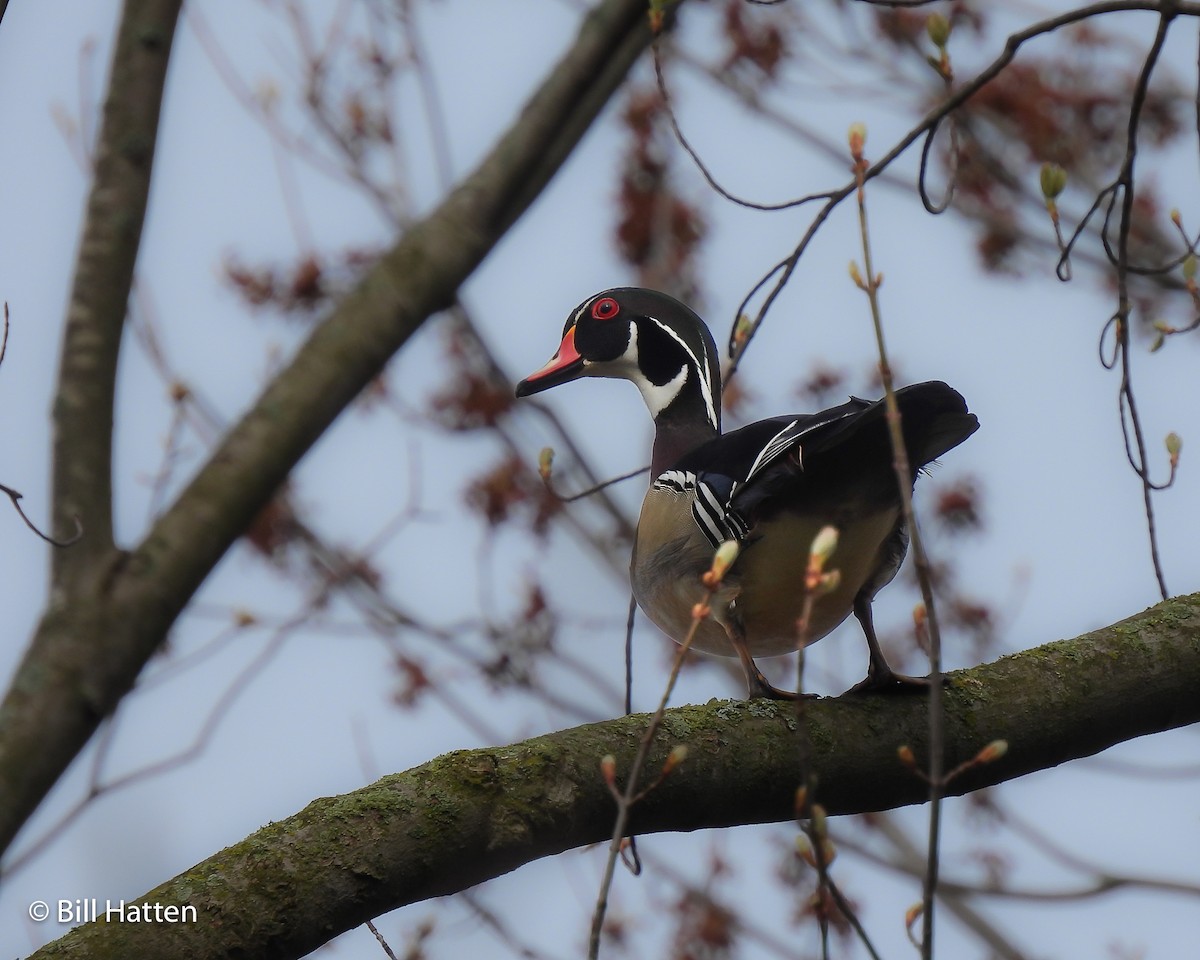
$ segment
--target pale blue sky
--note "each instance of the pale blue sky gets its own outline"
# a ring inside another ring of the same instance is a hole
[[[870,195],[876,263],[886,276],[882,302],[894,356],[905,380],[945,379],[963,391],[983,426],[938,472],[982,479],[988,536],[957,551],[963,584],[1005,606],[1004,648],[1017,650],[1128,617],[1156,601],[1137,480],[1125,463],[1116,414],[1116,377],[1098,366],[1094,340],[1113,306],[1088,283],[1058,284],[1048,263],[1041,277],[981,277],[968,231],[948,217],[930,220],[913,199],[879,188]],[[0,887],[0,955],[21,955],[65,931],[24,918],[31,899],[133,897],[315,797],[348,790],[446,751],[485,742],[436,703],[413,715],[390,704],[396,681],[385,646],[371,637],[305,629],[292,638],[225,715],[207,751],[190,765],[99,800],[34,862]],[[220,278],[223,257],[284,262],[298,253],[267,137],[230,95],[185,19],[177,39],[139,276],[156,309],[171,363],[230,420],[256,395],[275,350],[288,353],[303,328],[248,313]],[[86,87],[94,99],[102,90],[117,2],[12,3],[0,32],[0,296],[9,301],[14,325],[0,381],[1,481],[22,491],[34,518],[47,515],[49,417],[62,314],[87,184],[53,119],[57,111],[78,117],[80,47],[94,40]],[[437,435],[380,412],[350,411],[300,466],[294,488],[316,527],[336,543],[364,545],[403,503],[415,468],[426,516],[379,555],[399,599],[440,623],[470,615],[483,588],[502,612],[519,608],[524,584],[539,576],[560,608],[606,623],[603,635],[568,624],[559,640],[617,686],[625,599],[619,574],[599,566],[563,533],[540,546],[508,533],[497,539],[491,587],[474,583],[483,538],[463,515],[462,484],[494,460],[500,448],[488,438]],[[589,293],[630,279],[610,247],[618,138],[611,109],[548,190],[465,287],[464,298],[514,378],[535,369],[554,349],[565,313]],[[553,0],[469,3],[419,5],[447,113],[456,176],[473,166],[574,31],[577,13]],[[1000,795],[1074,849],[1121,870],[1196,879],[1195,783],[1132,782],[1077,764],[1005,787]],[[761,417],[797,409],[792,386],[818,357],[860,374],[874,363],[867,305],[846,276],[846,261],[859,257],[856,222],[847,206],[823,230],[742,367]],[[1134,360],[1140,402],[1159,476],[1166,473],[1160,438],[1170,429],[1184,436],[1184,467],[1176,488],[1156,498],[1167,582],[1176,593],[1196,589],[1200,472],[1189,457],[1200,442],[1200,391],[1194,343],[1174,342],[1153,357],[1139,344]],[[1200,933],[1194,902],[1132,896],[1064,909],[990,903],[982,909],[1034,956],[1102,957],[1115,940],[1165,958]],[[744,119],[709,86],[690,82],[680,95],[680,119],[712,166],[733,190],[769,201],[841,183],[844,172]],[[128,702],[109,759],[116,775],[188,743],[235,675],[271,641],[258,629],[195,669]],[[744,291],[796,241],[811,213],[757,214],[723,204],[689,172],[684,185],[714,225],[702,261],[708,316],[720,343]],[[530,865],[486,887],[480,895],[556,957],[578,953],[601,862],[597,850]],[[169,419],[162,383],[132,342],[122,357],[117,444],[118,532],[130,542],[142,532]],[[737,864],[733,895],[759,924],[778,927],[789,907],[772,878],[792,831],[780,826],[646,840],[648,854],[695,873],[714,845]],[[602,470],[618,473],[645,462],[650,426],[634,389],[600,380],[571,385],[546,396]],[[172,657],[200,647],[220,632],[232,607],[285,619],[297,609],[300,593],[240,548],[222,563],[172,637]],[[199,4],[222,48],[249,85],[289,79],[287,35],[264,4]],[[10,675],[42,605],[46,549],[0,509],[7,530],[0,571],[8,638],[0,649],[0,675]],[[384,222],[353,193],[298,165],[304,215],[322,250],[386,242]],[[879,878],[848,856],[838,864],[885,956],[908,956],[901,920],[916,887]],[[804,104],[803,119],[838,138],[855,119],[869,122],[868,155],[876,155],[909,124],[893,103],[832,96]],[[439,913],[433,956],[497,949],[464,906],[441,902],[403,910],[379,924],[398,946],[419,917]],[[406,405],[423,410],[445,370],[440,332],[424,329],[393,365],[389,383]],[[463,677],[461,690],[506,740],[575,722]],[[853,622],[812,650],[816,688],[832,694],[862,674],[863,643]],[[416,209],[427,209],[436,194],[436,172],[413,96],[401,101]],[[1127,744],[1121,757],[1164,766],[1196,758],[1193,731]],[[77,799],[89,776],[84,755],[21,837],[16,855]],[[966,849],[988,842],[953,804],[944,845],[947,871],[970,869]],[[682,677],[677,702],[741,695],[740,682],[708,668]],[[639,708],[651,706],[664,673],[662,648],[646,629],[639,650]],[[1200,223],[1192,161],[1156,173],[1173,192],[1189,224]],[[670,888],[618,876],[617,909],[666,900]],[[1049,886],[1061,872],[1014,847],[1015,882]],[[563,690],[597,719],[615,710],[583,684]],[[910,600],[898,590],[878,602],[881,621],[903,623]],[[343,955],[375,956],[370,934],[354,930],[338,943]],[[1186,79],[1195,57],[1181,37],[1163,58]],[[640,956],[652,956],[664,933],[647,920],[638,933]],[[523,429],[529,459],[551,438],[533,418]],[[943,956],[963,956],[961,932],[947,920]],[[1152,17],[1128,17],[1131,42],[1145,42]],[[616,492],[631,512],[642,495],[636,480]],[[704,51],[708,32],[693,21],[684,36]],[[947,666],[969,666],[969,653],[949,648]],[[176,488],[201,451],[193,438]],[[353,619],[340,603],[330,618]],[[918,831],[923,813],[903,816]]]

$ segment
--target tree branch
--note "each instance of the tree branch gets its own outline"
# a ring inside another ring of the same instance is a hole
[[[91,190],[67,313],[54,409],[53,533],[68,530],[82,521],[86,533],[72,547],[52,554],[50,602],[0,709],[0,848],[4,847],[93,731],[105,710],[95,700],[89,674],[105,656],[105,623],[92,598],[102,589],[114,563],[111,461],[114,390],[118,355],[147,202],[164,81],[181,0],[127,0],[118,29]]]
[[[600,757],[615,755],[619,779],[628,770],[648,719],[637,715],[554,733],[507,747],[457,751],[349,794],[315,801],[293,817],[273,824],[151,891],[136,902],[195,906],[198,920],[184,924],[90,923],[36,952],[33,958],[127,956],[154,958],[245,956],[280,959],[302,956],[340,933],[398,906],[456,892],[534,860],[607,838],[615,815],[611,793],[600,772]],[[1009,750],[1001,760],[972,768],[947,786],[947,794],[958,795],[1101,751],[1114,743],[1200,721],[1200,593],[1163,603],[1110,627],[952,674],[945,695],[945,767],[949,770],[995,738],[1008,740]],[[631,829],[641,834],[792,820],[796,785],[804,781],[795,739],[795,713],[789,706],[761,700],[713,702],[668,711],[646,768],[660,769],[672,747],[686,742],[689,756],[634,808]],[[921,760],[927,745],[926,697],[876,695],[820,700],[808,705],[806,719],[819,800],[831,815],[876,811],[924,801],[927,785],[898,762],[896,750],[907,743]]]
[[[114,394],[118,355],[146,209],[167,66],[182,0],[126,0],[118,30],[102,124],[95,153],[94,173],[67,312],[54,412],[54,532],[68,531],[78,516],[87,530],[74,549],[53,554],[52,572],[56,588],[65,592],[78,592],[113,548],[111,456]]]
[[[494,149],[433,213],[406,232],[312,334],[131,554],[90,552],[73,566],[94,585],[94,591],[51,602],[0,712],[0,848],[2,851],[104,717],[114,709],[194,592],[315,441],[428,317],[452,303],[458,288],[549,181],[650,41],[645,0],[605,0],[589,14],[575,41]],[[69,444],[61,427],[55,453],[69,482],[59,488],[56,510],[81,513],[95,544],[112,541],[108,518],[111,368],[91,391],[104,420],[102,439]],[[86,327],[69,333],[63,372],[63,391],[89,376],[81,356],[68,367],[67,357],[89,345],[81,334],[92,333],[101,351],[94,361],[114,367],[117,330],[110,321],[98,332]],[[87,255],[100,209],[92,204],[82,250]],[[126,224],[126,208],[104,209],[110,223]],[[124,24],[136,39],[154,35]],[[89,477],[102,487],[87,493]],[[153,0],[130,0],[131,9]]]

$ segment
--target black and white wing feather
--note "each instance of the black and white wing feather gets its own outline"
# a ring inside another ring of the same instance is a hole
[[[667,471],[654,481],[656,486],[682,492],[694,490],[692,513],[698,527],[714,548],[727,540],[745,541],[753,525],[753,510],[774,485],[768,482],[756,491],[786,456],[786,472],[791,475],[803,470],[803,439],[822,433],[832,425],[861,413],[870,404],[853,399],[846,404],[815,414],[764,420],[717,438],[685,456],[675,469]]]

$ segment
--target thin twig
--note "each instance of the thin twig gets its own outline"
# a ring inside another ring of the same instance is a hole
[[[9,306],[6,300],[3,306],[3,334],[0,340],[0,365],[2,365],[6,352],[10,325]]]
[[[892,444],[893,462],[901,501],[903,522],[909,534],[914,563],[925,609],[929,643],[929,728],[930,752],[928,764],[930,815],[926,873],[923,900],[923,931],[921,949],[924,960],[932,958],[934,906],[937,884],[943,774],[943,734],[941,640],[936,611],[930,570],[912,500],[912,472],[904,440],[900,411],[896,397],[884,332],[878,293],[881,277],[874,272],[865,196],[865,172],[869,168],[862,154],[862,139],[851,132],[851,146],[858,185],[857,200],[865,275],[861,284],[868,297],[879,359],[879,371],[885,394],[886,419]]]
[[[56,547],[69,547],[80,540],[84,531],[83,525],[78,515],[73,515],[75,533],[65,540],[56,539],[44,533],[31,521],[22,508],[19,501],[23,498],[23,494],[3,484],[0,484],[0,491],[9,497],[18,513],[28,528],[44,541]]]
[[[680,643],[661,699],[640,741],[632,766],[627,775],[624,790],[617,794],[617,811],[604,872],[593,915],[589,941],[588,960],[598,960],[600,940],[616,863],[620,854],[627,828],[631,810],[637,797],[644,792],[638,789],[639,779],[684,661],[703,618],[694,617],[688,633]]]
[[[925,210],[930,214],[939,215],[947,211],[953,202],[957,184],[959,157],[958,126],[955,114],[951,113],[945,118],[949,125],[949,170],[945,194],[940,202],[934,202],[930,196],[926,184],[929,158],[941,121],[937,121],[930,127],[923,144],[917,181],[918,193]],[[938,41],[939,58],[936,62],[932,57],[928,60],[943,81],[945,93],[948,97],[953,92],[953,72],[946,44],[947,36]]]
[[[929,112],[861,175],[864,181],[870,181],[882,173],[915,142],[970,99],[1000,74],[1015,58],[1021,47],[1029,41],[1090,18],[1121,11],[1161,11],[1165,0],[1106,0],[1044,19],[1008,36],[1003,51],[990,63]],[[791,253],[773,266],[756,284],[743,301],[736,316],[740,316],[751,299],[774,277],[778,278],[752,321],[739,337],[736,321],[730,336],[729,347],[731,362],[724,379],[727,383],[735,372],[749,344],[760,328],[771,305],[790,279],[799,260],[820,227],[836,207],[857,189],[855,178],[839,189],[813,194],[790,202],[791,207],[820,200],[825,202]],[[1170,0],[1171,9],[1182,15],[1200,16],[1200,3],[1183,0]]]
[[[646,473],[648,469],[648,464],[627,472],[601,481],[573,494],[564,494],[555,489],[551,478],[547,477],[545,481],[547,488],[556,499],[563,503],[572,503],[589,497],[609,487],[630,479],[640,476]]]
[[[790,209],[809,202],[814,198],[806,196],[780,202],[766,203],[749,200],[734,194],[720,184],[681,129],[663,71],[660,40],[657,36],[651,46],[656,82],[662,102],[676,140],[693,161],[704,179],[713,190],[726,200],[745,208],[765,212],[774,212]]]
[[[366,925],[378,942],[389,960],[398,960],[396,955],[386,940],[379,931],[371,920],[367,920]]]
[[[1162,598],[1167,599],[1169,594],[1161,561],[1152,498],[1152,489],[1143,428],[1137,409],[1132,382],[1131,355],[1129,348],[1129,332],[1131,308],[1128,286],[1129,236],[1132,224],[1134,197],[1134,169],[1137,150],[1138,127],[1150,80],[1176,12],[1171,4],[1164,4],[1160,18],[1157,32],[1137,81],[1131,101],[1126,143],[1126,151],[1118,182],[1121,193],[1121,207],[1116,254],[1118,294],[1117,337],[1120,350],[1121,382],[1119,389],[1122,429],[1126,444],[1127,458],[1141,481],[1151,557],[1155,575]],[[1137,453],[1136,461],[1129,450],[1129,426],[1132,426]]]
[[[701,624],[711,616],[710,600],[720,587],[722,580],[737,556],[738,548],[734,541],[726,541],[714,554],[711,567],[699,580],[705,592],[704,599],[693,605],[691,625],[685,637],[680,642],[669,676],[658,705],[641,739],[632,766],[627,773],[624,790],[619,792],[615,786],[615,760],[606,756],[601,763],[601,770],[617,803],[617,811],[604,874],[594,910],[589,941],[589,960],[596,960],[599,954],[600,940],[616,863],[621,851],[632,808],[643,797],[658,786],[678,761],[674,752],[669,757],[657,779],[646,786],[639,788],[641,774],[684,662]]]
[[[624,650],[625,674],[624,713],[629,716],[632,712],[633,686],[633,634],[638,606],[636,598],[631,590],[629,600],[625,634],[625,646]]]

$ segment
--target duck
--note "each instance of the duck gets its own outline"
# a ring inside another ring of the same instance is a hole
[[[585,377],[626,379],[638,388],[655,425],[648,485],[637,525],[630,566],[631,588],[640,610],[671,639],[681,644],[691,629],[695,604],[706,598],[711,614],[698,625],[692,644],[697,651],[739,659],[751,698],[793,699],[807,694],[779,689],[766,679],[754,659],[785,654],[824,638],[852,613],[861,625],[869,653],[867,676],[850,693],[927,688],[929,679],[894,672],[882,652],[871,617],[874,596],[897,576],[910,538],[904,520],[883,400],[855,399],[819,412],[773,417],[722,433],[721,372],[716,344],[705,322],[686,304],[660,291],[619,286],[588,297],[567,316],[559,346],[551,359],[516,385],[518,399]],[[969,438],[980,425],[961,395],[943,381],[907,385],[895,391],[913,485],[924,468]],[[831,525],[839,535],[826,567],[837,570],[836,586],[815,600],[804,632],[798,631],[810,548],[818,532]],[[717,591],[709,597],[701,581],[719,544],[732,540],[741,548]]]

